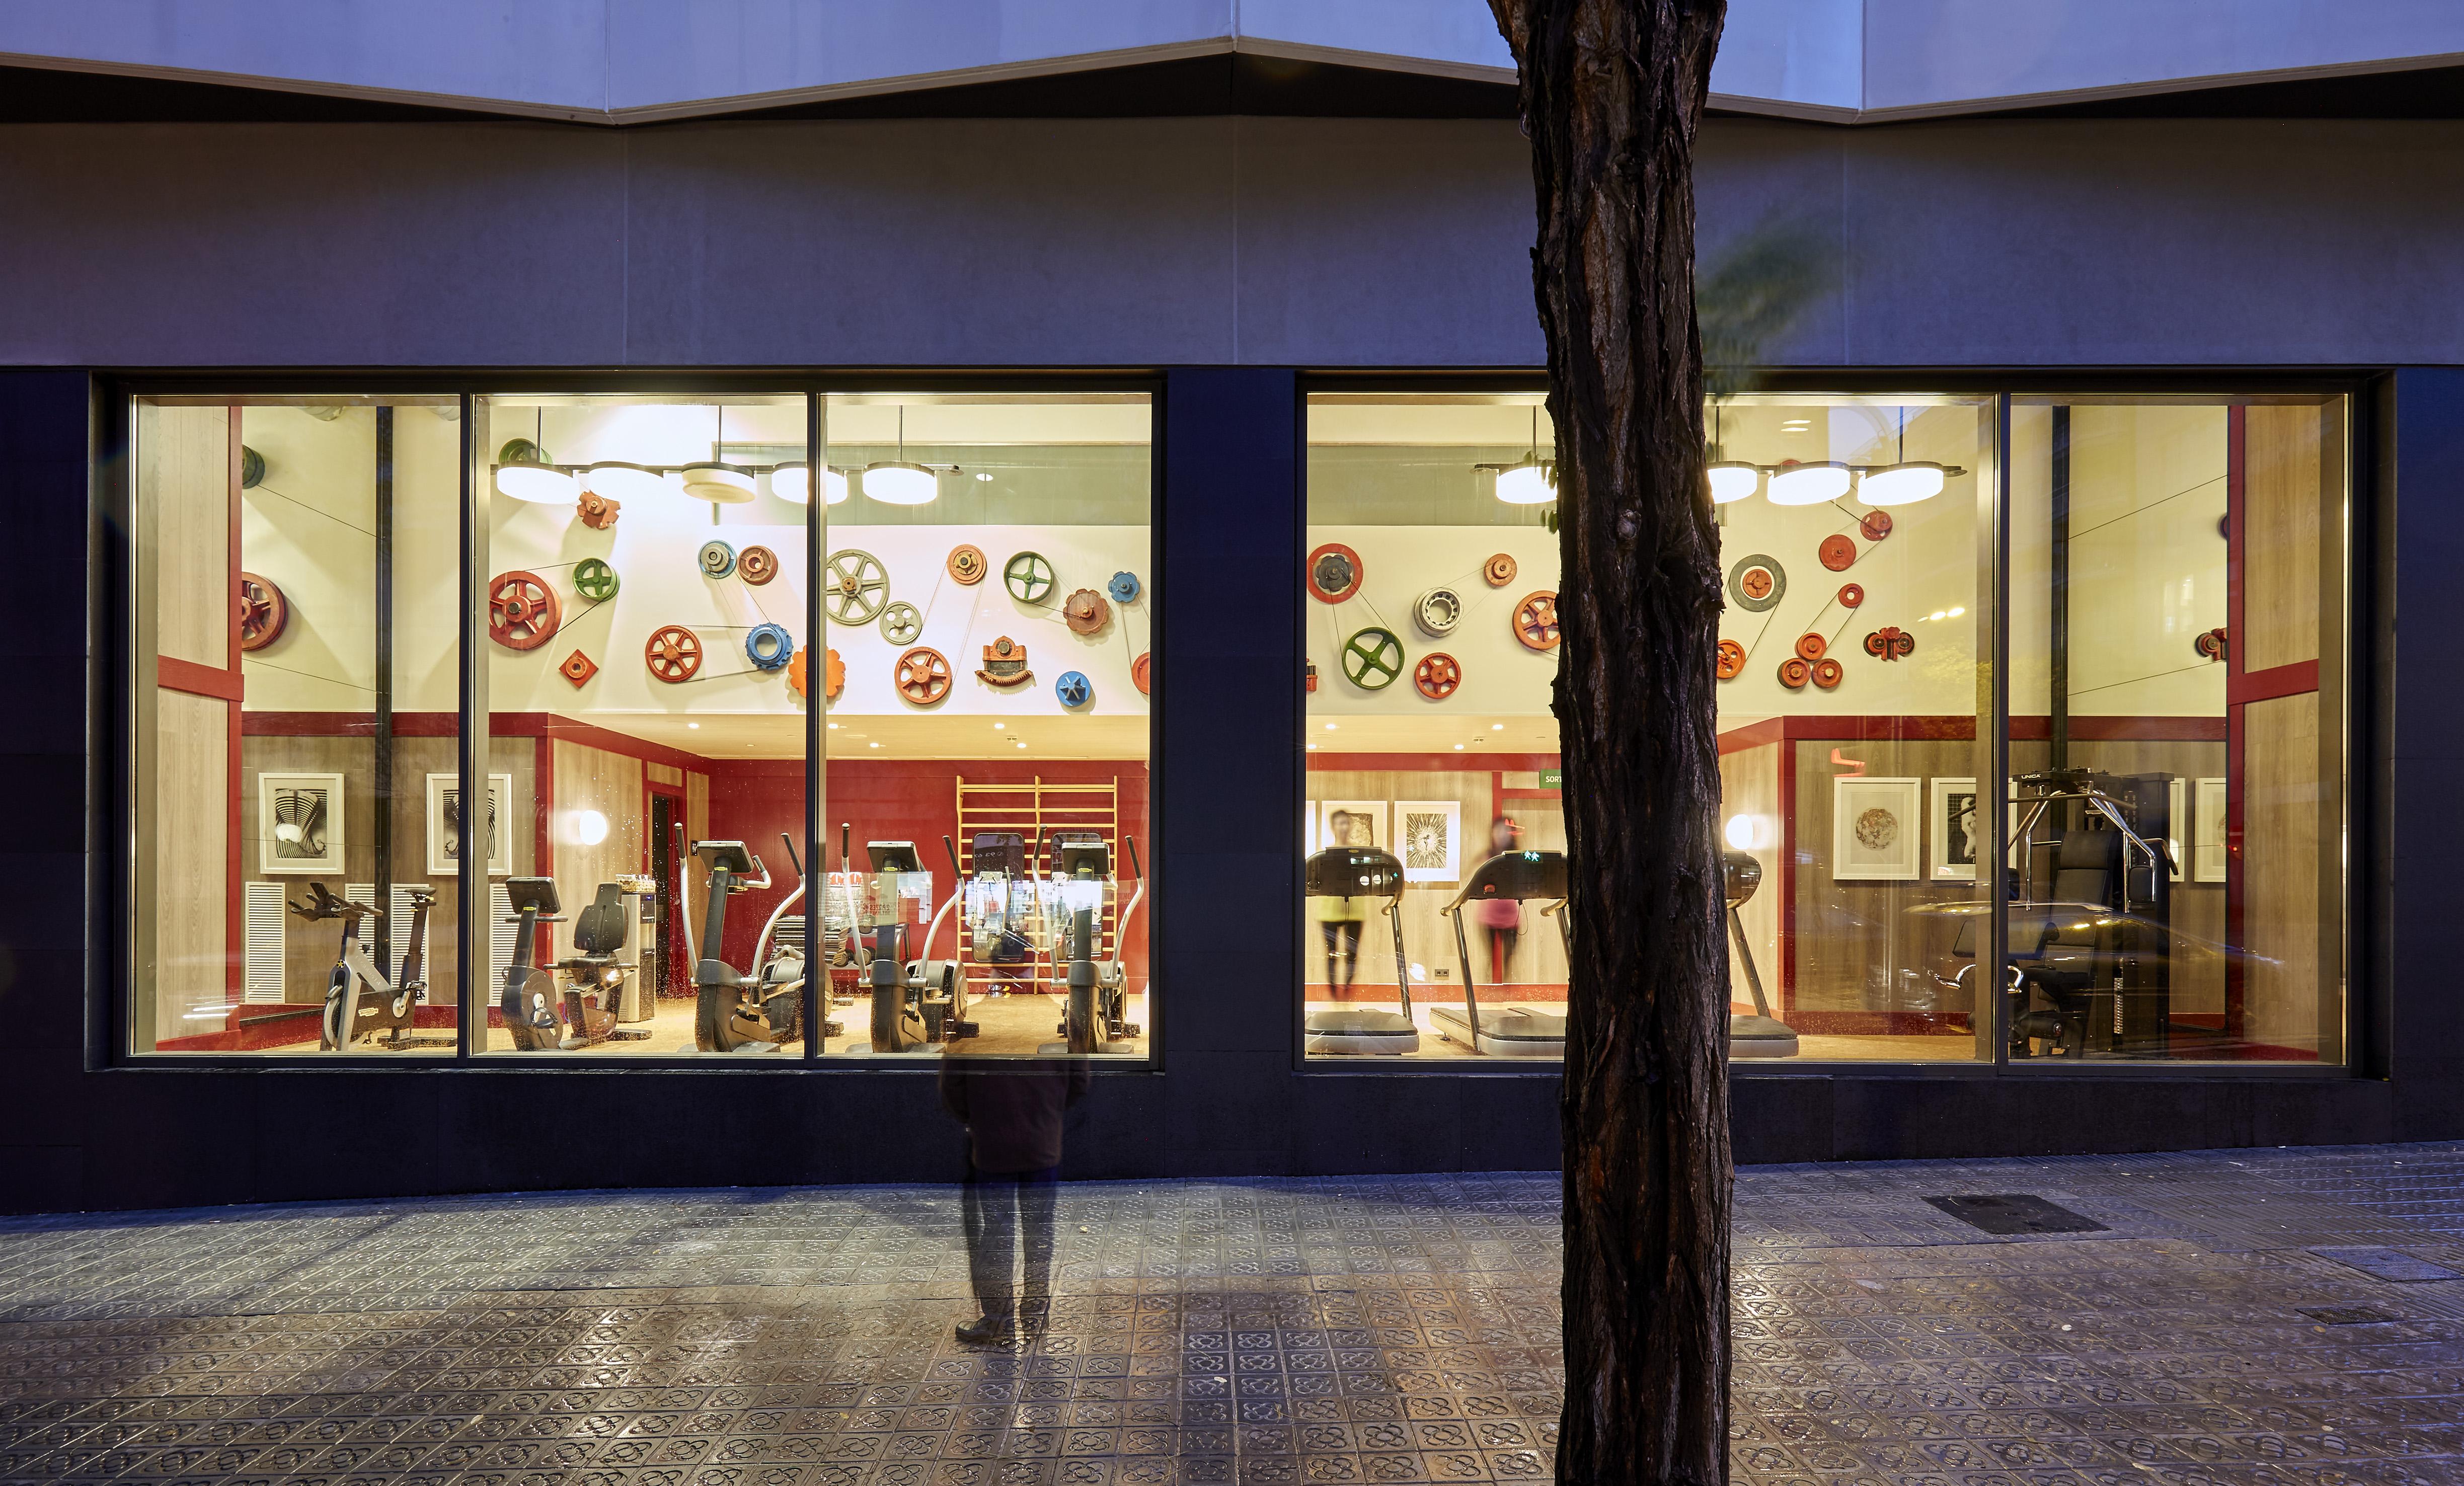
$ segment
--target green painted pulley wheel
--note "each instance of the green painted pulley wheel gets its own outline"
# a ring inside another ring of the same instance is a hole
[[[1056,580],[1053,567],[1041,554],[1029,551],[1016,554],[1009,558],[1004,567],[1004,583],[1013,597],[1023,602],[1036,603],[1044,601],[1053,590]]]
[[[1344,673],[1356,687],[1371,690],[1382,689],[1397,679],[1403,669],[1404,648],[1400,638],[1383,627],[1371,626],[1355,632],[1346,643],[1341,657]]]
[[[593,601],[604,601],[615,596],[620,586],[620,579],[614,569],[605,560],[596,557],[583,560],[574,569],[573,583],[579,597]]]

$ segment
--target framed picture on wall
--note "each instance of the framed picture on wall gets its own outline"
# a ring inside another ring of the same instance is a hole
[[[465,833],[466,814],[462,806],[457,774],[429,774],[427,777],[428,872],[433,877],[450,877],[458,872]],[[510,876],[513,870],[510,822],[506,813],[512,791],[511,774],[491,774],[488,807],[481,825],[487,851],[486,871],[489,876]]]
[[[1354,846],[1392,850],[1387,825],[1387,801],[1330,800],[1320,803],[1318,841],[1319,849],[1340,846]]]
[[[344,872],[345,814],[343,775],[337,773],[260,772],[257,777],[259,868],[260,875],[339,875]]]
[[[1920,874],[1920,779],[1912,777],[1842,776],[1835,778],[1832,860],[1834,881],[1893,881],[1916,879]]]
[[[1395,803],[1396,833],[1406,883],[1453,884],[1461,880],[1461,804],[1458,800],[1400,801]]]
[[[2167,833],[2166,846],[2171,861],[2170,880],[2175,883],[2183,882],[2187,868],[2185,843],[2189,837],[2189,822],[2186,813],[2187,780],[2181,776],[2173,776],[2168,780]]]
[[[1978,830],[1980,823],[1976,784],[1974,777],[1933,777],[1929,782],[1929,816],[1932,849],[1931,878],[1944,881],[1973,881],[1976,873]]]
[[[2227,879],[2226,820],[2226,778],[2212,776],[2196,778],[2192,824],[2193,881],[2199,883],[2224,883]]]

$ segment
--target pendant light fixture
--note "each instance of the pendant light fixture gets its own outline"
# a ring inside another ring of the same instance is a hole
[[[773,467],[771,473],[772,494],[791,503],[807,506],[810,502],[810,467],[805,461],[791,461]],[[825,467],[824,476],[826,504],[835,506],[847,500],[849,493],[847,476],[837,470]]]
[[[532,440],[511,439],[500,449],[493,483],[496,492],[523,502],[543,504],[569,503],[578,500],[579,485],[573,475],[554,465],[541,445],[543,434],[543,409],[535,407],[535,435]]]
[[[680,471],[685,495],[715,504],[748,504],[755,498],[756,483],[751,472],[724,461],[724,406],[722,403],[717,409],[717,434],[713,451],[720,457],[686,465]]]
[[[1864,474],[1859,484],[1859,499],[1871,506],[1892,506],[1917,503],[1940,493],[1945,488],[1947,468],[1931,461],[1906,461],[1904,448],[1905,408],[1899,408],[1898,463]]]
[[[1726,504],[1751,497],[1761,488],[1762,470],[1757,465],[1723,459],[1707,464],[1706,474],[1711,499],[1716,504]],[[1715,403],[1714,453],[1725,454],[1720,433],[1720,410]]]
[[[905,461],[903,447],[904,406],[898,408],[897,459],[869,464],[861,470],[863,492],[870,499],[893,505],[917,506],[932,502],[937,495],[938,476],[925,465]]]
[[[1539,454],[1537,443],[1537,404],[1531,409],[1530,445],[1522,460],[1507,465],[1483,464],[1474,468],[1495,473],[1495,495],[1501,502],[1511,505],[1540,505],[1556,499],[1556,466],[1553,460],[1544,461]]]
[[[1785,466],[1771,473],[1768,486],[1768,499],[1774,506],[1806,506],[1822,504],[1844,495],[1850,489],[1853,478],[1850,469],[1843,463],[1827,461]]]
[[[660,470],[640,464],[622,461],[602,461],[585,468],[583,478],[589,490],[596,494],[623,501],[650,499],[670,492],[672,488]]]

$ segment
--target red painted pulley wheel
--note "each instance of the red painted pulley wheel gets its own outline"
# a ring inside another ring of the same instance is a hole
[[[1825,568],[1835,572],[1845,570],[1855,562],[1858,555],[1854,541],[1843,534],[1834,534],[1823,538],[1818,548],[1818,558]]]
[[[1865,593],[1860,584],[1850,582],[1842,585],[1837,592],[1837,598],[1838,602],[1842,607],[1853,609],[1859,607],[1864,600]]]
[[[1795,654],[1809,663],[1820,660],[1827,650],[1827,643],[1824,637],[1817,633],[1809,632],[1800,636],[1793,647]]]
[[[1880,542],[1891,535],[1894,527],[1893,517],[1885,511],[1874,511],[1866,514],[1859,519],[1859,530],[1869,542]]]
[[[492,579],[489,591],[489,638],[510,649],[522,652],[536,649],[553,637],[561,624],[561,601],[546,581],[529,571],[512,570]]]
[[[1421,658],[1415,667],[1414,678],[1416,688],[1423,696],[1433,700],[1442,700],[1451,695],[1459,687],[1463,678],[1462,667],[1452,656],[1443,652],[1431,652]]]
[[[1802,659],[1793,656],[1780,664],[1777,672],[1778,680],[1783,687],[1793,690],[1801,688],[1811,676],[1811,666]]]
[[[1747,662],[1747,652],[1740,644],[1732,640],[1721,640],[1718,645],[1715,673],[1718,679],[1723,681],[1733,679],[1742,672]]]
[[[287,623],[288,602],[277,586],[260,576],[243,571],[236,580],[236,620],[242,651],[254,651],[265,647],[280,636]]]
[[[1813,664],[1810,671],[1811,679],[1817,688],[1828,690],[1836,688],[1843,678],[1844,668],[1839,661],[1830,658],[1825,658]]]
[[[691,630],[679,625],[667,625],[655,631],[645,645],[646,664],[655,678],[667,683],[677,684],[690,680],[696,674],[702,662],[703,650],[697,636]]]
[[[1315,548],[1308,557],[1305,575],[1309,593],[1321,601],[1334,603],[1351,598],[1359,590],[1364,575],[1364,566],[1356,551],[1342,543],[1328,543]]]

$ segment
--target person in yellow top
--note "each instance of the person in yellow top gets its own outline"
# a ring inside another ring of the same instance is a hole
[[[1309,900],[1311,915],[1320,928],[1327,966],[1327,978],[1333,999],[1348,999],[1355,978],[1359,946],[1369,907],[1367,898],[1312,896]],[[1329,845],[1374,847],[1374,827],[1369,816],[1350,811],[1333,811],[1327,818]]]

